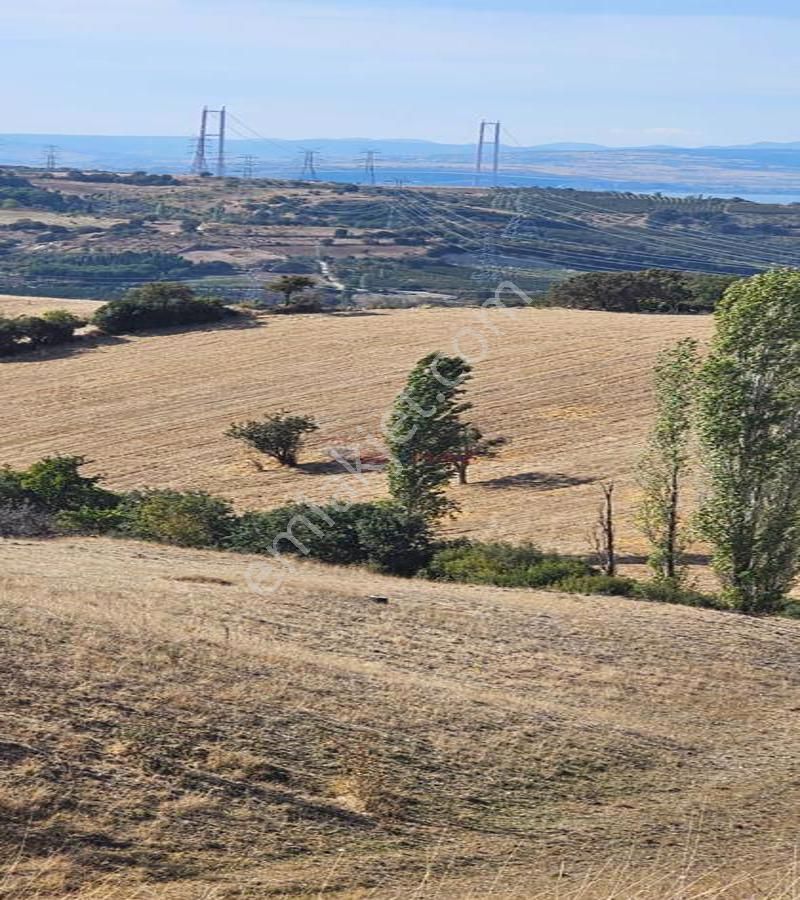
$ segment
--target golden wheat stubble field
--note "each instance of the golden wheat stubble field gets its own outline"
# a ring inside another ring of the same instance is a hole
[[[460,352],[477,359],[468,394],[475,407],[470,417],[488,433],[504,434],[512,440],[497,459],[476,463],[470,473],[471,485],[452,489],[463,510],[449,529],[475,537],[533,540],[549,549],[582,553],[589,551],[601,480],[616,481],[622,557],[635,561],[644,548],[631,520],[636,494],[633,471],[648,428],[651,409],[651,369],[658,350],[687,335],[706,340],[713,325],[708,317],[641,316],[564,310],[465,310],[417,309],[348,315],[262,318],[252,325],[129,338],[55,358],[6,362],[0,366],[3,399],[0,460],[21,466],[53,452],[85,454],[113,487],[130,489],[144,486],[205,489],[234,500],[241,509],[271,507],[295,498],[321,501],[333,496],[377,497],[386,493],[385,476],[378,472],[356,477],[340,466],[326,464],[329,447],[355,443],[370,451],[380,434],[381,422],[415,361],[430,351]],[[299,470],[282,470],[223,435],[230,423],[282,409],[316,416],[321,429],[309,439]],[[62,301],[0,300],[0,310],[53,307]]]
[[[260,597],[247,588],[248,557],[102,539],[0,542],[0,624],[3,704],[0,710],[0,897],[227,897],[458,898],[797,898],[798,872],[792,861],[798,824],[797,732],[799,625],[628,601],[403,581],[303,563],[278,593]],[[526,310],[480,318],[475,311],[420,310],[341,317],[275,318],[247,326],[127,339],[0,365],[3,393],[2,460],[21,465],[53,452],[85,453],[116,487],[202,487],[256,508],[299,497],[325,499],[354,482],[326,465],[325,448],[374,433],[414,361],[430,350],[473,352],[487,341],[470,390],[477,423],[514,440],[501,458],[474,466],[474,483],[456,492],[465,509],[452,528],[486,536],[527,537],[564,550],[585,550],[599,479],[616,478],[624,520],[623,552],[638,547],[630,522],[634,466],[648,424],[650,367],[657,350],[681,336],[708,337],[709,320]],[[321,425],[298,472],[257,468],[248,452],[221,436],[229,422],[284,407],[317,415]],[[364,491],[383,493],[384,476],[370,474]],[[66,304],[23,300],[25,311]]]
[[[304,562],[277,593],[262,597],[248,590],[246,571],[255,558],[123,541],[82,539],[0,541],[0,896],[7,898],[191,898],[336,897],[351,900],[522,898],[614,900],[796,900],[800,884],[796,861],[800,779],[797,771],[800,624],[625,600],[399,580]]]

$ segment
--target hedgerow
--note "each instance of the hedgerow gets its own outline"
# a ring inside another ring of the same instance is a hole
[[[407,577],[416,576],[443,582],[463,582],[513,588],[536,588],[584,594],[601,594],[709,608],[724,608],[716,597],[662,582],[637,582],[633,579],[603,575],[583,560],[546,553],[531,544],[485,543],[463,540],[447,543],[437,541],[424,517],[411,515],[396,503],[385,501],[350,504],[293,504],[274,509],[237,515],[228,502],[201,491],[149,490],[117,494],[99,486],[99,476],[87,477],[79,473],[86,460],[79,456],[50,456],[23,470],[0,467],[0,537],[39,537],[66,533],[125,537],[189,547],[216,549],[273,556],[287,553],[337,565],[364,565],[384,574]],[[799,605],[793,602],[780,612],[784,615],[800,615]]]

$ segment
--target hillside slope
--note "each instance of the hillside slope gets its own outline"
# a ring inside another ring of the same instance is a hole
[[[106,885],[91,897],[481,897],[795,897],[791,860],[799,823],[800,782],[796,768],[800,623],[750,620],[734,615],[617,600],[403,581],[304,563],[278,593],[260,597],[246,587],[252,558],[102,539],[0,542],[0,661],[3,698],[0,729],[0,839],[4,864],[0,896],[62,896],[66,890]],[[116,893],[110,887],[150,882],[152,893]]]
[[[379,472],[355,476],[329,460],[327,449],[349,443],[370,451],[380,436],[381,422],[415,361],[428,352],[465,353],[477,361],[468,396],[476,405],[470,417],[488,433],[503,433],[512,441],[499,458],[474,465],[469,486],[453,490],[464,512],[451,526],[458,533],[515,540],[532,539],[549,548],[586,553],[602,480],[616,480],[622,552],[635,563],[644,549],[631,521],[636,494],[634,471],[651,416],[651,371],[657,351],[682,337],[708,338],[713,323],[706,317],[649,316],[561,310],[417,310],[341,316],[272,317],[256,327],[234,327],[130,338],[54,358],[20,359],[0,364],[4,400],[0,461],[22,465],[54,452],[85,454],[113,487],[133,489],[145,486],[205,489],[236,501],[242,507],[268,508],[293,499],[325,500],[339,494],[364,499],[385,494],[385,476]],[[321,429],[311,437],[300,470],[282,470],[268,462],[262,472],[249,452],[223,434],[232,421],[258,417],[281,408],[316,416]]]

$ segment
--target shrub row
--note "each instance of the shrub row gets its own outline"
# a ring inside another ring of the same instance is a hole
[[[416,574],[430,559],[435,547],[427,523],[390,503],[330,504],[320,507],[298,503],[264,512],[252,512],[237,516],[228,502],[199,491],[150,490],[117,494],[98,487],[99,478],[83,477],[78,470],[87,462],[83,457],[47,457],[24,471],[0,468],[0,536],[29,536],[55,533],[108,534],[189,547],[221,549],[260,554],[286,553],[305,555],[323,562],[341,564],[366,564],[381,572],[405,576]]]
[[[235,524],[224,544],[226,548],[243,552],[264,553],[279,552],[300,553],[323,562],[335,564],[366,564],[378,571],[408,577],[416,574],[430,561],[434,548],[433,537],[425,520],[407,513],[395,504],[382,502],[347,505],[331,504],[323,506],[297,504],[265,512],[243,514]]]
[[[437,542],[425,520],[411,515],[392,502],[323,505],[295,504],[267,511],[236,514],[228,502],[200,491],[148,490],[118,495],[99,486],[100,478],[82,476],[83,456],[48,457],[21,471],[0,467],[0,537],[35,537],[57,533],[106,534],[189,547],[218,549],[257,554],[295,554],[338,565],[365,565],[385,574],[516,588],[552,589],[571,593],[609,595],[706,608],[722,608],[716,597],[663,582],[638,582],[633,579],[603,575],[584,561],[543,552],[531,544],[483,543],[463,540],[447,543]],[[800,616],[800,603],[789,603],[783,614]]]
[[[581,577],[592,576],[593,570],[589,565],[581,561],[544,553],[531,544],[516,546],[505,543],[482,543],[459,541],[439,550],[434,556],[424,573],[428,578],[444,581],[465,582],[510,587],[527,587],[536,588],[550,586],[570,577]]]
[[[27,316],[12,318],[0,316],[0,356],[9,356],[23,351],[32,350],[42,347],[50,347],[65,344],[74,340],[76,330],[84,326],[86,322],[64,310],[53,310],[44,313],[40,316]]]
[[[176,283],[158,282],[130,290],[124,298],[104,304],[93,315],[91,323],[103,332],[114,335],[140,332],[158,328],[211,323],[236,315],[236,311],[214,298],[196,296],[190,287]],[[47,311],[39,316],[25,316],[14,318],[0,316],[0,356],[9,356],[20,352],[65,344],[75,340],[75,331],[88,323],[64,310]]]
[[[664,602],[706,608],[723,608],[714,596],[666,582],[639,582],[630,578],[602,574],[584,561],[552,554],[547,554],[530,544],[518,546],[502,543],[485,543],[458,541],[436,551],[427,566],[420,574],[435,580],[493,585],[502,587],[551,589],[575,594],[623,596],[656,602]]]
[[[628,312],[679,313],[705,313],[712,312],[728,287],[737,279],[732,276],[677,272],[672,270],[651,269],[635,272],[595,272],[578,274],[553,286],[546,297],[550,305],[560,307]]]

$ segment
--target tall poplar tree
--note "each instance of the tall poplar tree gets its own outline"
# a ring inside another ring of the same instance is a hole
[[[693,412],[698,370],[697,341],[685,338],[659,355],[654,372],[656,415],[648,446],[639,466],[639,483],[644,493],[638,512],[638,524],[652,546],[648,562],[656,580],[678,583],[683,579],[683,554],[688,535],[682,516],[683,482],[689,468]]]
[[[714,546],[714,564],[727,598],[734,607],[748,614],[767,614],[778,609],[797,575],[800,546],[800,271],[776,270],[736,283],[729,288],[716,313],[717,331],[710,356],[701,371],[699,402],[699,434],[703,459],[708,475],[708,493],[700,517],[702,532]]]

